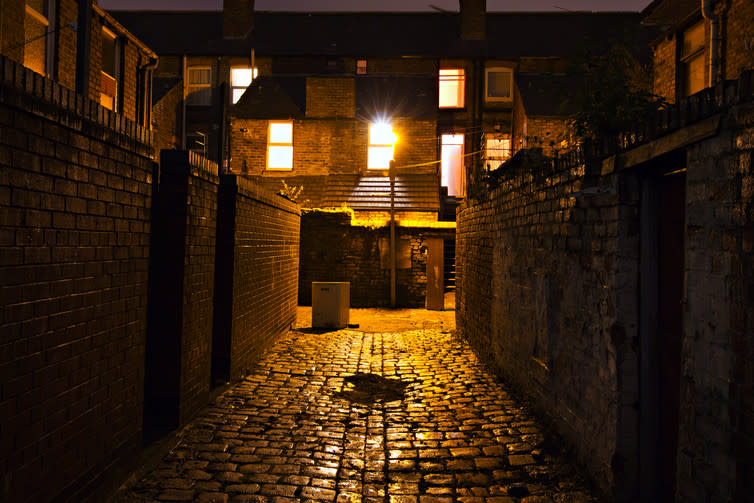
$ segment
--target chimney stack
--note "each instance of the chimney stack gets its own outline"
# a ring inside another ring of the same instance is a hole
[[[223,0],[223,38],[244,38],[250,32],[253,27],[254,15],[254,0]]]
[[[460,29],[461,39],[466,40],[486,40],[486,0],[459,0],[460,4],[460,15],[461,25]]]

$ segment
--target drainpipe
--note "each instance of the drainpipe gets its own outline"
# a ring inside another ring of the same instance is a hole
[[[187,94],[187,81],[188,77],[187,68],[187,57],[184,53],[182,60],[182,96],[183,94],[181,113],[181,141],[180,150],[186,150],[187,145],[186,132],[186,117],[187,107],[186,102]]]
[[[709,83],[710,87],[714,87],[717,83],[718,61],[718,42],[719,18],[714,12],[714,8],[713,6],[714,0],[701,0],[701,8],[703,16],[705,19],[710,21],[710,76]]]
[[[147,63],[138,68],[137,73],[142,84],[138,90],[141,94],[139,101],[139,108],[137,111],[137,122],[146,128],[151,130],[151,111],[152,89],[152,79],[150,75],[151,71],[156,68],[158,60],[156,57],[150,57]]]

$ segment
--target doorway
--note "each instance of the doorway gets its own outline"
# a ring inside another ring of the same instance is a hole
[[[441,139],[441,185],[448,188],[448,196],[459,197],[464,197],[464,172],[463,168],[464,154],[464,136],[461,134],[442,134]]]

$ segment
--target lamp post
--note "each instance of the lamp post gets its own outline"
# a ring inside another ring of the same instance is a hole
[[[395,161],[391,160],[389,164],[390,190],[390,274],[390,306],[394,309],[396,306],[396,248],[395,225],[395,178],[396,174]]]

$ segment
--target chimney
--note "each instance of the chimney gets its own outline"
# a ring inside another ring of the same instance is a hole
[[[461,25],[460,32],[462,40],[482,40],[486,39],[486,0],[459,0],[460,4],[460,13]]]
[[[223,38],[244,38],[250,32],[253,27],[254,9],[254,0],[223,0]]]

